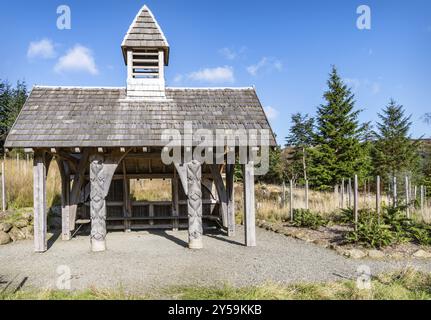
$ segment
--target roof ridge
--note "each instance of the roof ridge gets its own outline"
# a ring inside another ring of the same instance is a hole
[[[256,89],[252,86],[248,87],[166,87],[166,89],[175,90],[254,90]]]
[[[58,86],[38,85],[34,85],[33,88],[40,88],[45,89],[43,88],[50,89],[90,89],[88,90],[95,89],[119,89],[126,89],[126,87],[122,87],[98,86]]]

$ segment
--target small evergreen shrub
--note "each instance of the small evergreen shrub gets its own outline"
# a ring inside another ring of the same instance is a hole
[[[327,225],[328,221],[318,214],[306,209],[295,209],[294,212],[294,216],[293,225],[298,227],[302,227],[309,228],[315,230],[322,226],[323,226]]]

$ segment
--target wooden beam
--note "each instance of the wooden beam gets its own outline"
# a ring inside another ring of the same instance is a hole
[[[244,213],[245,235],[245,246],[252,247],[256,246],[255,221],[255,201],[254,178],[254,162],[249,162],[243,165],[243,170],[244,202]]]
[[[179,221],[177,217],[179,216],[179,184],[178,175],[176,171],[174,171],[174,174],[171,182],[172,190],[172,216],[174,216],[175,217],[173,221],[173,230],[176,231],[178,230]]]
[[[31,148],[24,148],[24,152],[27,153],[32,153],[35,151]]]

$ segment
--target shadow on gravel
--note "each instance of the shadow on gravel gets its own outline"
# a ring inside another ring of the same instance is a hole
[[[13,293],[14,294],[21,290],[24,286],[28,279],[28,277],[23,277],[23,278],[14,290],[13,288],[12,290],[11,286],[18,276],[16,276],[13,280],[9,281],[6,281],[4,276],[0,276],[0,290],[1,288],[0,294],[4,294],[8,292],[8,291]],[[11,290],[8,289],[11,288]]]
[[[245,245],[241,242],[235,241],[228,238],[226,232],[223,231],[219,229],[214,229],[210,230],[207,230],[204,234],[205,236],[232,244],[237,245],[243,246]]]
[[[180,246],[184,247],[188,247],[188,243],[174,236],[167,233],[166,231],[162,230],[152,230],[148,232],[151,234],[166,238],[167,239],[175,243]]]

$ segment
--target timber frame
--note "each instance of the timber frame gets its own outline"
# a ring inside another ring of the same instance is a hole
[[[61,178],[62,240],[70,240],[76,228],[77,222],[90,220],[91,224],[91,250],[95,252],[107,250],[106,235],[108,229],[138,230],[153,229],[169,229],[176,230],[187,227],[189,235],[189,249],[199,249],[203,247],[202,238],[204,227],[217,226],[226,232],[231,237],[235,235],[234,180],[234,164],[203,164],[195,160],[185,163],[178,163],[168,166],[164,165],[161,160],[162,148],[146,147],[140,148],[52,148],[26,149],[27,152],[34,152],[34,216],[35,252],[43,252],[47,250],[47,235],[46,178],[52,158],[57,162]],[[130,179],[171,179],[172,191],[172,200],[167,202],[137,202],[130,198]],[[254,197],[253,163],[242,165],[244,172],[245,246],[255,246]],[[121,198],[111,202],[109,196],[114,190],[114,183],[122,189]],[[121,215],[110,216],[111,208],[121,208]],[[144,207],[148,208],[144,215],[134,215]]]

